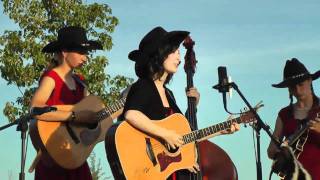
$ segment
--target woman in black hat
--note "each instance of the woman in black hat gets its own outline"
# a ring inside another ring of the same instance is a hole
[[[125,119],[136,128],[161,138],[166,141],[168,145],[172,148],[180,147],[183,143],[181,135],[172,130],[161,127],[151,122],[151,120],[160,120],[174,113],[182,113],[175,102],[173,94],[166,86],[166,85],[171,79],[173,75],[178,69],[180,62],[179,44],[188,36],[189,32],[183,31],[174,31],[168,32],[161,27],[156,27],[144,36],[139,45],[139,49],[133,51],[129,53],[129,59],[135,61],[135,70],[136,74],[139,78],[132,86],[128,94],[123,113]],[[187,91],[187,96],[196,98],[196,105],[199,101],[200,96],[196,88],[192,88]],[[195,162],[195,166],[188,169],[192,172],[196,172],[196,169],[199,169],[197,164]],[[236,131],[239,127],[233,125],[231,132]]]
[[[73,69],[80,67],[87,61],[87,55],[90,50],[102,49],[102,46],[99,42],[87,40],[86,33],[83,28],[71,26],[63,28],[58,31],[58,40],[51,42],[44,47],[42,51],[46,53],[53,53],[53,61],[50,67],[45,71],[40,80],[40,84],[33,97],[31,103],[31,107],[35,107],[54,106],[58,108],[58,111],[43,114],[36,117],[38,119],[43,119],[47,121],[75,121],[80,122],[83,120],[72,112],[60,111],[59,110],[59,105],[70,104],[77,104],[82,98],[88,94],[85,85],[82,83],[83,77],[73,74]],[[48,180],[71,179],[78,180],[91,180],[92,178],[87,162],[78,168],[70,170],[61,168],[56,164],[47,156],[43,155],[37,165],[35,171],[35,180],[41,180],[45,179]]]
[[[298,126],[302,121],[308,117],[309,111],[313,108],[319,108],[319,98],[315,95],[312,84],[312,81],[320,77],[320,71],[319,71],[311,75],[304,65],[295,58],[290,60],[287,60],[286,64],[284,68],[284,80],[278,84],[274,84],[271,86],[278,88],[288,88],[290,97],[290,104],[284,108],[279,111],[275,126],[274,135],[281,140],[284,137],[288,137],[294,133]],[[303,147],[303,150],[299,156],[298,159],[304,167],[311,175],[313,179],[320,179],[320,123],[319,118],[314,118],[316,119],[312,119],[308,122],[309,128],[308,138]],[[268,148],[268,156],[272,159],[274,159],[276,154],[279,150],[277,146],[272,142],[271,142]],[[297,102],[293,103],[293,98],[294,96]]]

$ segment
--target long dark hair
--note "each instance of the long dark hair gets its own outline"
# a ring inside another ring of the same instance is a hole
[[[159,79],[161,78],[165,71],[163,65],[164,60],[168,57],[168,55],[176,51],[179,47],[179,45],[173,45],[169,43],[167,43],[167,44],[161,47],[154,53],[149,56],[150,59],[146,65],[145,69],[146,71],[145,73],[147,78],[152,80]],[[169,83],[172,78],[173,74],[168,74],[164,84],[165,84]]]

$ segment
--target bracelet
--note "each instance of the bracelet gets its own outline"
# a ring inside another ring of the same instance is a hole
[[[72,110],[71,119],[70,121],[73,122],[76,120],[75,112],[73,111]]]

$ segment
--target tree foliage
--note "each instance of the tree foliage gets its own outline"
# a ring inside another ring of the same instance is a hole
[[[101,161],[100,158],[97,162],[96,154],[93,152],[92,152],[89,157],[90,169],[92,177],[93,180],[109,179],[112,177],[108,176],[110,177],[105,177],[105,173],[102,170],[101,163]]]
[[[3,112],[11,122],[17,117],[27,112],[31,97],[37,87],[39,78],[48,65],[50,59],[50,55],[42,53],[41,50],[48,42],[56,40],[57,32],[61,27],[69,25],[76,25],[84,27],[87,30],[89,39],[95,39],[101,42],[105,50],[110,50],[113,46],[111,35],[118,23],[118,19],[112,15],[112,9],[106,4],[101,4],[95,3],[91,4],[87,4],[80,0],[2,0],[4,12],[18,26],[17,30],[6,30],[0,37],[0,65],[1,77],[6,80],[8,85],[12,84],[18,86],[22,94],[13,102],[7,102]],[[133,80],[120,75],[112,77],[104,71],[108,63],[108,59],[104,56],[99,56],[89,55],[90,61],[83,68],[75,70],[84,75],[89,86],[89,91],[93,92],[99,96],[107,103],[112,103],[119,95],[119,91],[127,86]]]

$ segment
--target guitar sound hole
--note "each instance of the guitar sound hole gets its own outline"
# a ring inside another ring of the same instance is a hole
[[[174,149],[170,147],[171,146],[162,139],[159,139],[159,141],[166,149],[169,153],[174,153],[178,151],[180,149],[178,148],[174,148]]]
[[[172,149],[171,147],[169,148],[168,149],[169,146],[170,145],[166,146],[166,148],[170,153],[174,153],[178,151],[179,149],[180,148],[176,148]]]
[[[89,129],[96,129],[96,128],[98,125],[98,123],[93,123],[95,124],[88,124],[87,127]]]

